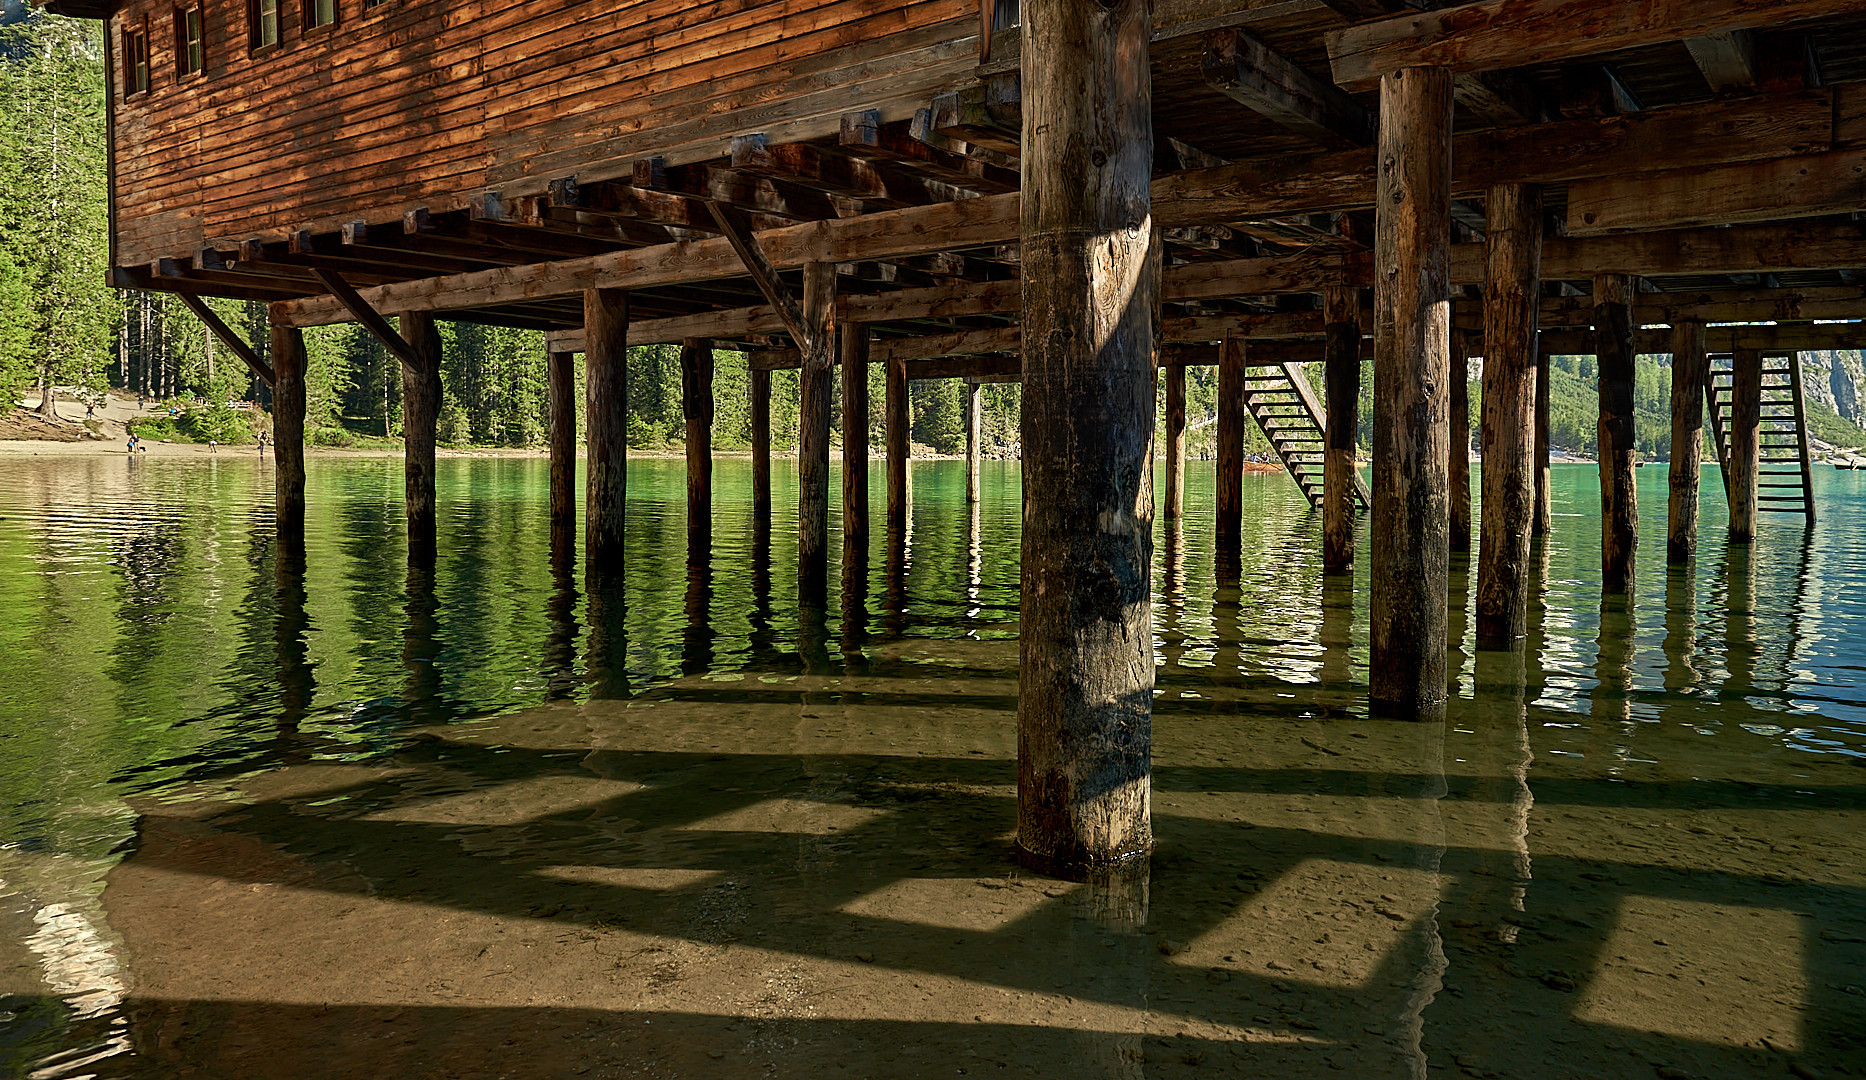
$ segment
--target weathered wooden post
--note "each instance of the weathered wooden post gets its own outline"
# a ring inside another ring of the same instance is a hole
[[[1221,575],[1235,576],[1241,568],[1241,544],[1243,441],[1247,418],[1244,383],[1247,377],[1245,340],[1228,337],[1220,346],[1215,431],[1216,453],[1214,554],[1216,567]]]
[[[799,448],[799,584],[807,598],[814,600],[825,593],[827,580],[829,467],[832,366],[837,350],[833,322],[836,268],[834,263],[815,261],[804,265],[802,309],[809,340],[800,344],[802,349]]]
[[[1705,396],[1710,372],[1703,321],[1682,319],[1673,326],[1672,385],[1672,430],[1670,451],[1667,561],[1681,564],[1694,558],[1697,539]]]
[[[1638,518],[1635,483],[1634,362],[1631,320],[1631,278],[1620,274],[1603,274],[1595,276],[1593,286],[1599,416],[1597,442],[1601,492],[1603,589],[1612,593],[1632,589]]]
[[[1448,419],[1449,542],[1450,551],[1469,552],[1471,545],[1471,506],[1469,401],[1468,396],[1469,370],[1468,359],[1473,350],[1473,334],[1454,328],[1451,333]]]
[[[1324,374],[1326,394],[1326,442],[1324,452],[1323,536],[1323,571],[1338,574],[1351,568],[1354,551],[1354,482],[1361,369],[1360,289],[1337,286],[1323,290],[1325,333]]]
[[[1375,265],[1373,497],[1370,582],[1371,700],[1375,711],[1407,718],[1437,715],[1447,697],[1448,495],[1450,336],[1449,270],[1452,100],[1450,72],[1441,68],[1410,68],[1382,76],[1380,87]]]
[[[1151,5],[1144,0],[1083,4],[1046,0],[1026,7],[1022,27],[1022,249],[1025,503],[1022,545],[1017,843],[1022,859],[1046,871],[1075,876],[1142,857],[1151,849],[1150,750],[1153,663],[1150,604],[1151,490],[1146,480],[1152,449],[1154,308],[1158,283],[1148,189],[1154,153],[1148,51]]]
[[[1536,479],[1535,500],[1531,531],[1532,536],[1546,535],[1550,529],[1552,510],[1550,483],[1550,407],[1551,399],[1550,376],[1550,355],[1540,342],[1539,333],[1536,348],[1535,433],[1535,468]]]
[[[302,545],[305,510],[304,426],[306,405],[305,370],[306,356],[302,330],[284,323],[275,306],[270,325],[270,351],[275,377],[272,392],[273,438],[275,474],[275,522],[281,542],[295,548]]]
[[[1539,265],[1543,228],[1541,190],[1536,186],[1511,183],[1490,187],[1486,201],[1486,266],[1481,410],[1482,492],[1476,631],[1479,649],[1505,649],[1527,632],[1530,538],[1537,492],[1535,401],[1537,397],[1538,320],[1540,292]]]
[[[589,289],[584,294],[586,410],[586,520],[585,525],[586,567],[597,573],[622,570],[626,500],[627,430],[626,358],[628,318],[628,294],[616,289]]]
[[[965,388],[966,481],[966,503],[971,504],[980,503],[980,383],[968,379],[964,384]]]
[[[1760,470],[1760,442],[1762,355],[1758,349],[1734,349],[1732,402],[1728,430],[1728,532],[1731,543],[1753,542],[1758,502],[1758,474]]]
[[[887,504],[887,527],[892,532],[905,523],[911,498],[909,463],[910,451],[909,393],[905,358],[895,357],[887,361],[885,371],[884,407]]]
[[[574,520],[576,508],[574,481],[576,460],[575,353],[553,349],[547,353],[547,376],[550,417],[549,444],[550,514],[554,530],[565,526]]]
[[[755,521],[768,524],[771,510],[770,425],[771,372],[768,368],[752,367],[749,371],[751,449],[753,468],[753,507]]]
[[[685,425],[685,448],[687,479],[687,523],[690,563],[696,558],[704,559],[710,545],[712,508],[712,447],[711,432],[715,410],[713,390],[714,356],[711,340],[687,339],[682,342],[680,360],[683,417]]]
[[[1166,458],[1163,507],[1163,516],[1168,519],[1178,519],[1183,511],[1186,441],[1186,372],[1184,366],[1175,364],[1164,369],[1166,388],[1165,418],[1166,428],[1165,446]]]
[[[840,326],[840,349],[843,467],[842,509],[845,545],[845,569],[850,560],[848,553],[851,549],[865,551],[869,532],[869,454],[870,408],[868,382],[868,364],[872,334],[866,323],[849,322]]]
[[[412,347],[420,366],[403,364],[403,420],[405,451],[405,506],[410,550],[431,551],[435,544],[436,460],[437,425],[442,396],[439,370],[442,348],[439,332],[430,313],[410,313],[401,315],[400,332]]]

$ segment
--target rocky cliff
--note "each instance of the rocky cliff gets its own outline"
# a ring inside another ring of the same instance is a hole
[[[1859,425],[1866,426],[1866,403],[1861,392],[1866,391],[1866,365],[1859,351],[1801,353],[1804,393],[1810,401],[1826,405],[1842,418]]]

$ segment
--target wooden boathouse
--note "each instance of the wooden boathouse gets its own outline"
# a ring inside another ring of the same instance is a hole
[[[1350,573],[1354,512],[1371,510],[1372,702],[1381,713],[1430,719],[1447,696],[1447,569],[1451,550],[1477,544],[1480,641],[1505,649],[1524,633],[1531,534],[1547,529],[1547,356],[1598,356],[1602,586],[1630,589],[1637,517],[1632,436],[1634,353],[1672,353],[1674,420],[1670,505],[1668,559],[1692,559],[1706,394],[1726,467],[1732,538],[1747,539],[1760,509],[1811,513],[1805,445],[1767,435],[1762,396],[1802,349],[1860,348],[1866,301],[1866,0],[1079,0],[467,0],[51,0],[54,12],[102,20],[110,77],[112,275],[117,287],[270,301],[271,341],[263,356],[194,305],[274,390],[278,521],[288,539],[303,521],[303,327],[360,320],[401,359],[406,407],[406,502],[412,551],[432,544],[440,318],[549,330],[554,520],[572,535],[576,351],[585,354],[588,466],[581,514],[589,566],[619,572],[625,499],[624,352],[631,343],[681,343],[693,528],[707,528],[712,348],[752,354],[758,499],[769,509],[768,371],[801,368],[800,603],[822,604],[828,547],[831,379],[842,378],[845,544],[867,545],[867,365],[886,367],[886,523],[897,528],[907,512],[907,379],[1022,380],[1024,471],[1018,842],[1032,864],[1073,876],[1148,851],[1155,394],[1167,395],[1161,512],[1181,511],[1187,365],[1217,365],[1220,383],[1217,539],[1221,565],[1238,563],[1243,427],[1254,415],[1322,509],[1328,567]],[[1482,356],[1482,520],[1472,525],[1464,398],[1468,359]],[[1364,361],[1376,380],[1372,485],[1355,475],[1356,390]],[[1295,365],[1325,363],[1319,394]]]

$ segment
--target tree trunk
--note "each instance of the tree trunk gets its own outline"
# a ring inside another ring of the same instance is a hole
[[[1605,274],[1594,277],[1594,322],[1596,341],[1599,414],[1597,441],[1601,491],[1603,590],[1623,593],[1632,587],[1638,518],[1635,486],[1634,359],[1630,316],[1631,282],[1625,275]]]
[[[1244,385],[1247,375],[1244,339],[1228,338],[1221,344],[1216,405],[1216,455],[1214,558],[1220,577],[1236,577],[1241,567],[1241,541],[1243,442],[1247,415]]]
[[[1443,68],[1412,68],[1385,75],[1380,82],[1375,267],[1375,397],[1371,574],[1371,701],[1375,711],[1406,718],[1438,716],[1447,697],[1450,312],[1449,295],[1451,75]]]
[[[1486,268],[1481,415],[1480,419],[1482,506],[1478,584],[1477,640],[1480,649],[1506,648],[1527,632],[1530,533],[1537,499],[1535,416],[1540,289],[1539,262],[1543,231],[1541,190],[1536,186],[1511,183],[1491,187],[1486,200]]]
[[[629,298],[624,290],[592,289],[584,291],[586,426],[586,492],[585,527],[586,567],[593,573],[620,576],[623,566],[626,505],[627,415],[626,360]]]
[[[1728,433],[1728,534],[1731,543],[1751,543],[1754,538],[1758,499],[1762,373],[1763,359],[1760,350],[1738,348],[1733,354],[1733,391]]]
[[[1360,291],[1354,288],[1332,287],[1324,291],[1325,346],[1324,373],[1326,396],[1323,514],[1323,571],[1340,573],[1351,569],[1354,554],[1355,474],[1361,363]]]
[[[1149,220],[1153,143],[1148,53],[1150,5],[1142,0],[1113,0],[1104,4],[1042,3],[1023,11],[1022,279],[1024,327],[1022,440],[1025,450],[1025,501],[1021,567],[1022,626],[1019,693],[1018,848],[1027,863],[1073,877],[1143,856],[1150,850],[1150,728],[1154,677],[1150,601],[1152,495],[1148,482],[1154,413],[1153,344],[1158,275]]]
[[[1705,338],[1705,327],[1702,321],[1682,320],[1673,326],[1672,393],[1672,427],[1669,474],[1668,538],[1667,551],[1669,563],[1685,563],[1694,558],[1698,534],[1699,496],[1706,389],[1709,378],[1709,363]]]
[[[549,447],[550,451],[550,514],[554,527],[574,520],[576,512],[574,485],[576,460],[575,353],[554,350],[547,353],[547,375],[550,409]]]
[[[714,355],[712,343],[706,339],[688,339],[682,342],[680,361],[683,415],[685,426],[687,497],[687,525],[690,563],[697,559],[704,563],[710,548],[712,516],[712,429],[715,412],[713,387]]]
[[[436,430],[442,395],[439,367],[443,347],[433,316],[424,312],[401,315],[401,332],[417,352],[420,368],[403,367],[405,470],[405,504],[410,552],[431,552],[435,543],[436,459]]]

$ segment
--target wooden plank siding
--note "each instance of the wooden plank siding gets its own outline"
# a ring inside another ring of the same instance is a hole
[[[256,53],[249,50],[246,0],[206,0],[206,74],[180,82],[174,64],[169,4],[157,0],[121,6],[109,23],[115,41],[127,23],[150,19],[151,91],[118,100],[113,136],[121,148],[116,182],[118,263],[136,265],[203,246],[356,220],[389,223],[416,206],[458,210],[477,189],[541,190],[557,175],[598,179],[624,175],[635,160],[655,153],[676,162],[720,156],[732,136],[754,130],[785,131],[798,138],[831,133],[843,111],[880,107],[900,119],[975,65],[976,0],[722,0],[698,5],[651,0],[614,6],[568,0],[478,0],[449,6],[394,0],[365,11],[362,0],[339,0],[339,24],[306,32],[295,4],[282,4],[281,45]]]

